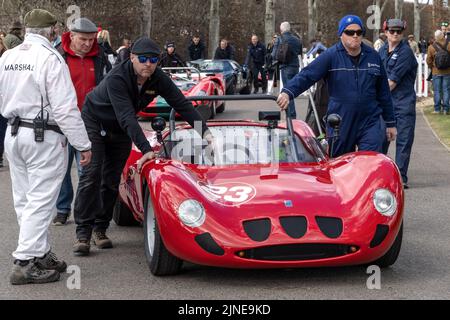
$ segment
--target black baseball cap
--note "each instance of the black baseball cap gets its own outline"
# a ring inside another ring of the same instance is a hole
[[[132,47],[131,52],[132,53],[136,55],[147,56],[149,57],[158,56],[162,53],[158,45],[152,40],[147,37],[142,37],[138,39],[137,39]]]

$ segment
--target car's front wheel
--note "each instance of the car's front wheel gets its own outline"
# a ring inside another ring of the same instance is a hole
[[[116,200],[116,202],[113,209],[113,219],[115,223],[119,226],[137,226],[141,224],[134,218],[133,214],[129,208],[121,201],[119,195]]]
[[[397,260],[400,253],[401,249],[403,234],[403,222],[400,229],[400,230],[392,246],[386,254],[372,264],[379,266],[381,268],[386,268],[392,266]]]
[[[164,276],[175,275],[179,273],[181,269],[183,261],[170,253],[166,248],[161,237],[151,198],[147,190],[145,200],[144,232],[145,238],[145,249],[146,257],[151,273],[156,276]]]

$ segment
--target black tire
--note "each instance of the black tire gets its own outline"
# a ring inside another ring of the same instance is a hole
[[[115,223],[119,226],[139,226],[140,224],[134,217],[131,211],[120,199],[120,197],[117,197],[116,202],[113,209],[113,219]]]
[[[221,105],[221,106],[216,109],[216,113],[223,113],[225,111],[226,105],[225,101],[223,101]]]
[[[253,88],[251,75],[249,75],[250,79],[249,77],[246,82],[246,86],[241,89],[239,93],[242,95],[247,95],[251,94],[252,86]]]
[[[154,226],[153,230],[149,230],[150,226],[147,218],[149,213],[153,213],[153,206],[148,191],[147,191],[145,196],[144,227],[144,236],[146,260],[152,274],[156,276],[167,276],[179,274],[183,263],[183,261],[170,253],[166,248],[160,235],[158,224],[153,214]],[[148,232],[153,232],[154,234],[153,252],[150,252],[150,246]]]
[[[234,79],[233,79],[232,83],[226,90],[226,95],[235,95],[236,93],[236,86],[237,88],[236,81],[238,80]]]
[[[401,249],[403,234],[403,222],[400,229],[400,230],[392,246],[386,254],[379,259],[374,262],[373,264],[378,266],[381,268],[387,268],[393,265],[397,260],[400,253]]]

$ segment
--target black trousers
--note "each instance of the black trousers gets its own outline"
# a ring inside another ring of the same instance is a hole
[[[113,209],[118,193],[118,189],[122,171],[130,154],[132,143],[130,138],[123,132],[118,133],[106,132],[106,136],[101,135],[102,128],[99,123],[83,113],[82,116],[85,123],[89,138],[92,144],[92,159],[90,164],[83,168],[80,178],[74,208],[74,216],[77,227],[76,229],[77,239],[90,239],[93,231],[106,231],[112,219]]]
[[[259,80],[258,78],[260,72],[262,79],[262,90],[265,91],[267,90],[267,78],[266,71],[262,65],[254,65],[252,69],[254,86],[255,91],[258,90],[259,86]]]

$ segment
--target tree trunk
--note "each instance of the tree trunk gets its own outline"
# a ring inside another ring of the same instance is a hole
[[[317,32],[318,23],[317,18],[317,1],[319,0],[308,0],[308,41],[310,41],[314,39]]]
[[[276,4],[276,0],[267,0],[265,1],[266,5],[265,26],[265,43],[266,45],[270,43],[272,39],[272,37],[275,32],[275,11],[274,9]]]
[[[210,15],[209,38],[209,55],[211,58],[215,55],[214,54],[216,48],[219,44],[220,38],[220,0],[211,0]]]
[[[421,9],[419,4],[419,0],[414,0],[414,34],[416,41],[420,41],[421,19]]]
[[[142,19],[143,21],[142,26],[142,30],[141,34],[146,36],[151,37],[152,25],[152,9],[153,1],[151,0],[142,0],[143,8],[142,7],[143,14]]]
[[[403,15],[403,10],[404,0],[395,0],[395,18],[400,19],[402,19]]]

